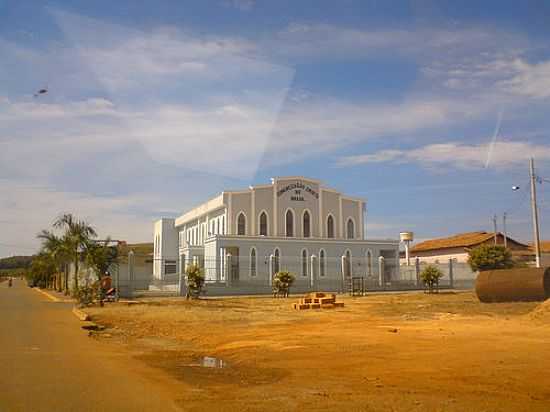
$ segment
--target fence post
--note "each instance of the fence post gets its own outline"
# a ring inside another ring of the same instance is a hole
[[[384,284],[384,258],[383,256],[379,256],[378,262],[379,270],[379,286],[381,286],[381,288]]]
[[[178,282],[179,292],[179,296],[185,296],[186,294],[186,286],[187,288],[186,281],[185,271],[186,261],[186,257],[183,257],[181,260],[179,277]]]
[[[454,281],[453,264],[453,260],[451,257],[449,260],[449,274],[450,288],[453,289],[454,287]]]
[[[310,260],[311,261],[310,266],[311,264],[310,273],[310,287],[313,289],[315,289],[316,285],[316,279],[317,277],[315,276],[316,260],[317,259],[315,255],[311,255]]]
[[[342,280],[342,284],[341,293],[345,293],[345,279],[346,273],[347,257],[344,255],[342,255],[341,258],[341,266]]]
[[[133,294],[134,266],[134,251],[130,250],[128,254],[128,280],[129,284],[128,291],[128,296],[131,300],[133,298]]]
[[[271,288],[273,284],[273,280],[275,264],[275,257],[272,253],[269,257],[269,278],[268,276],[269,282],[269,287]]]
[[[226,287],[230,287],[231,286],[232,268],[232,255],[229,253],[227,253],[226,258]]]
[[[116,271],[115,290],[115,300],[118,302],[120,298],[120,277],[119,262],[117,262],[116,267]]]
[[[415,275],[416,273],[415,285],[419,286],[420,274],[420,262],[419,257],[416,257],[415,260]]]

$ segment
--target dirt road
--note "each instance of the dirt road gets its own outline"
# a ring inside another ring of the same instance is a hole
[[[71,314],[71,304],[52,302],[45,296],[27,287],[23,281],[16,280],[10,289],[5,281],[0,286],[0,412],[33,411],[163,411],[178,410],[174,402],[175,396],[171,379],[163,379],[163,373],[129,357],[127,352],[88,337],[85,331],[81,330],[79,321]]]

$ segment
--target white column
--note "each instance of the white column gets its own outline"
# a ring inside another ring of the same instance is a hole
[[[339,203],[339,236],[340,238],[344,238],[343,218],[343,213],[342,198],[340,194],[338,195]]]
[[[345,286],[346,278],[345,274],[346,270],[347,257],[344,255],[342,255],[341,258],[341,265],[342,283],[342,293],[346,292],[345,291]]]
[[[359,237],[362,241],[363,240],[365,239],[364,228],[364,202],[360,201],[359,202],[359,219],[360,219],[359,223],[360,227],[359,228]]]
[[[278,229],[277,222],[278,218],[278,214],[277,189],[277,185],[276,181],[274,181],[273,186],[273,209],[272,213],[273,217],[273,227],[272,236],[278,236]]]
[[[226,227],[225,234],[231,235],[234,234],[234,233],[232,225],[232,216],[233,212],[232,207],[232,194],[228,192],[228,203],[226,221]]]
[[[318,235],[321,239],[323,237],[324,227],[324,221],[323,216],[324,218],[323,209],[322,194],[322,190],[319,186],[319,200],[318,209],[319,217],[318,222],[319,220],[319,226]]]
[[[250,231],[249,235],[254,236],[257,234],[256,231],[256,217],[255,196],[256,192],[254,188],[251,187],[251,214]]]
[[[269,257],[269,284],[270,286],[273,284],[273,280],[275,263],[275,257],[272,253]]]
[[[384,274],[384,258],[383,256],[379,256],[378,260],[379,272],[379,286],[382,286],[384,282],[384,278],[383,280]]]
[[[316,266],[317,258],[315,255],[311,255],[310,258],[310,286],[315,289],[317,276],[316,275]]]
[[[226,286],[230,286],[231,284],[231,266],[232,255],[228,253],[227,252],[225,262],[226,260],[226,272],[225,270],[226,275],[225,277],[226,282]]]

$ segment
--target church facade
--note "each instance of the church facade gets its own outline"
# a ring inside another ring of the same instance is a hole
[[[350,277],[362,277],[376,283],[382,283],[398,276],[399,242],[395,240],[368,240],[366,236],[366,202],[362,199],[346,195],[325,186],[317,180],[299,176],[273,178],[270,184],[260,185],[237,191],[226,191],[177,218],[159,219],[154,226],[154,277],[161,280],[168,275],[183,273],[190,262],[203,266],[208,284],[242,286],[244,291],[251,292],[270,289],[273,275],[282,269],[295,273],[297,289],[325,288],[338,289]]]

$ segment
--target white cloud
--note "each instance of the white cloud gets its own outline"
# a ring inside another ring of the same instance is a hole
[[[546,98],[550,97],[550,61],[545,61],[535,64],[531,64],[519,59],[514,62],[515,75],[510,78],[500,82],[500,86],[507,91],[516,94],[536,98]]]
[[[151,238],[152,224],[151,220],[128,212],[128,208],[138,202],[146,202],[151,203],[151,197],[134,195],[125,197],[107,198],[98,197],[83,193],[57,191],[51,187],[12,181],[1,180],[2,190],[8,196],[3,196],[0,202],[0,213],[10,224],[3,225],[3,229],[0,235],[0,256],[13,253],[29,253],[29,247],[38,249],[39,243],[35,238],[36,234],[42,229],[51,227],[53,220],[62,213],[71,212],[88,221],[98,228],[100,236],[111,235],[116,238],[146,241]],[[23,245],[20,249],[3,245],[8,244]]]
[[[485,166],[489,145],[485,144],[471,145],[451,142],[451,143],[433,144],[409,150],[384,150],[371,154],[348,156],[339,159],[338,164],[342,166],[352,166],[362,164],[386,162],[399,163],[414,163],[428,168],[435,167],[469,169],[480,169]],[[494,144],[491,156],[491,166],[498,168],[514,167],[520,165],[526,165],[529,158],[534,157],[542,161],[550,161],[550,146],[532,144],[527,142],[501,141]]]
[[[483,109],[465,102],[445,100],[413,100],[397,104],[356,104],[335,100],[306,99],[289,105],[277,118],[278,109],[273,107],[273,98],[262,105],[253,105],[246,102],[219,102],[206,107],[196,107],[184,104],[163,104],[134,108],[130,106],[116,105],[105,99],[91,99],[61,103],[11,102],[0,109],[0,145],[4,148],[0,153],[0,175],[15,175],[46,179],[69,162],[79,158],[117,151],[139,144],[149,152],[152,161],[227,176],[246,178],[255,174],[265,153],[271,154],[264,159],[265,164],[280,164],[343,147],[349,144],[403,134],[415,133],[460,121],[483,113]],[[31,168],[18,160],[23,158],[36,164]]]
[[[450,29],[440,28],[402,28],[398,29],[349,27],[329,24],[293,22],[279,32],[275,38],[266,40],[266,44],[270,44],[275,53],[300,57],[325,56],[331,58],[344,56],[350,58],[362,58],[373,54],[402,55],[414,56],[419,59],[423,59],[429,56],[439,61],[475,54],[480,54],[497,50],[521,48],[525,45],[525,40],[516,33],[476,27]]]
[[[284,67],[274,65],[265,60],[256,58],[257,52],[255,43],[239,37],[208,35],[188,32],[172,27],[159,27],[149,32],[145,32],[65,12],[53,11],[57,22],[76,49],[76,55],[108,91],[115,94],[136,91],[143,95],[151,94],[157,88],[178,88],[183,83],[188,86],[198,81],[204,86],[204,82],[227,81],[231,79],[237,83],[246,76],[265,76],[290,70]]]

